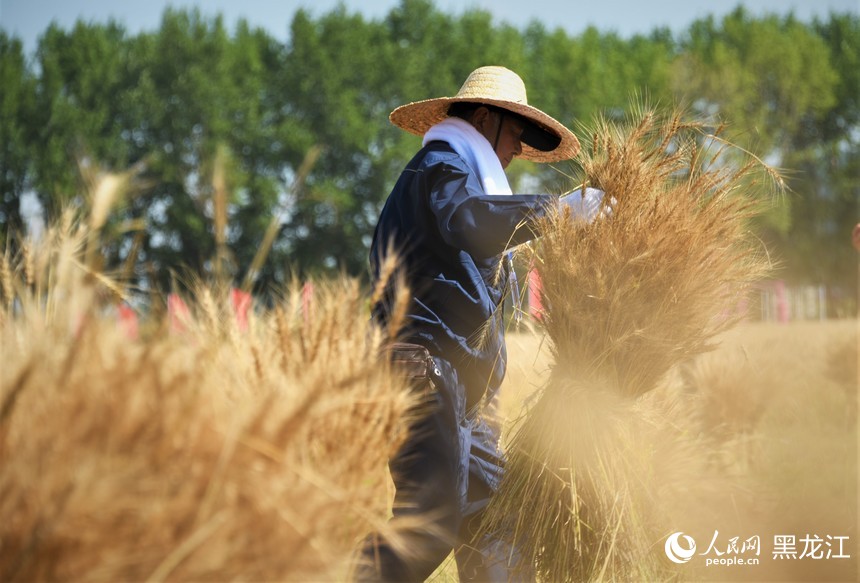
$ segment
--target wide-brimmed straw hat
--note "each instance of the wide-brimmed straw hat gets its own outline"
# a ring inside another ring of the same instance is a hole
[[[511,70],[498,66],[487,66],[476,69],[471,73],[455,96],[430,99],[410,103],[397,108],[388,116],[393,124],[413,134],[422,135],[432,126],[448,117],[448,110],[453,103],[462,102],[486,104],[507,110],[532,123],[537,127],[525,130],[522,139],[522,152],[518,157],[537,162],[553,162],[573,158],[580,149],[579,141],[573,133],[551,116],[536,108],[528,105],[525,85],[521,78]]]

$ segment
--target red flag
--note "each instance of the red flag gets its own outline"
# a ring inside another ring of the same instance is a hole
[[[301,290],[302,312],[304,324],[306,330],[310,325],[312,318],[314,289],[314,285],[312,281],[306,281],[303,285]]]
[[[532,317],[539,321],[542,320],[543,315],[542,296],[541,297],[542,287],[541,280],[537,270],[531,269],[528,273],[528,294],[529,312]]]
[[[776,301],[777,321],[781,323],[785,323],[789,321],[790,317],[789,301],[787,296],[787,292],[785,282],[781,280],[777,280],[774,285]]]
[[[139,333],[139,326],[137,314],[131,307],[123,303],[118,307],[118,318],[120,327],[127,337],[133,340],[137,340]]]
[[[180,333],[185,331],[191,321],[190,311],[186,304],[178,294],[170,293],[167,298],[169,322],[171,332],[176,332]]]
[[[248,293],[238,289],[234,288],[231,291],[231,300],[238,327],[243,331],[247,330],[248,326],[248,315],[252,301],[252,296]]]

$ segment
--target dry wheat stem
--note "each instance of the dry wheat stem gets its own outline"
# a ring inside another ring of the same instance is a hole
[[[31,243],[25,256],[10,265],[11,289],[21,290],[15,311],[6,308],[0,332],[0,355],[5,367],[0,379],[0,577],[4,580],[196,580],[218,578],[272,580],[330,580],[343,577],[357,541],[376,529],[397,543],[397,525],[387,526],[388,494],[386,463],[405,438],[414,404],[405,379],[380,358],[382,343],[392,332],[371,327],[362,288],[354,281],[315,282],[312,294],[303,296],[297,283],[271,311],[251,311],[247,330],[239,330],[225,289],[199,285],[188,303],[192,314],[183,333],[153,321],[147,336],[134,340],[124,336],[109,305],[122,286],[105,275],[82,269],[89,233],[70,222],[51,229],[40,246]]]
[[[663,443],[659,416],[647,423],[637,402],[664,382],[673,367],[710,348],[716,336],[738,322],[737,303],[770,266],[746,226],[757,210],[755,174],[762,169],[761,161],[706,130],[705,122],[685,121],[682,112],[661,113],[644,107],[634,108],[630,118],[621,124],[598,118],[583,134],[593,136],[578,160],[584,172],[574,183],[598,187],[617,200],[611,215],[588,224],[572,221],[564,213],[549,215],[539,226],[541,237],[533,247],[542,285],[544,324],[555,362],[548,382],[510,440],[507,470],[499,491],[490,505],[483,530],[513,539],[543,581],[577,581],[648,579],[668,576],[651,548],[664,534],[667,496],[690,482],[663,483],[663,478],[680,476],[675,464],[700,468],[684,438],[671,432],[676,442]],[[719,142],[716,152],[700,140]],[[764,168],[764,177],[773,177],[773,170]]]

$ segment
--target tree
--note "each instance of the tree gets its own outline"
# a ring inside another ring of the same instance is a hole
[[[31,141],[29,134],[31,128],[27,121],[33,114],[34,90],[34,79],[28,68],[20,40],[9,36],[0,29],[0,85],[3,89],[0,93],[0,236],[5,243],[8,233],[23,233],[25,228],[20,205],[21,199],[27,188],[30,177],[29,156]]]
[[[282,124],[283,101],[272,81],[280,64],[281,48],[264,33],[240,22],[232,39],[219,18],[204,19],[198,11],[187,12],[167,10],[158,33],[137,40],[145,64],[145,98],[148,102],[147,139],[150,150],[157,152],[150,169],[154,187],[138,201],[136,211],[146,218],[151,227],[142,248],[142,257],[154,267],[162,284],[169,279],[163,267],[183,265],[193,273],[217,273],[237,279],[243,277],[281,196],[280,181],[288,151],[295,150],[293,132]],[[220,171],[227,181],[220,191],[213,187],[213,174]],[[262,274],[263,284],[272,274]]]
[[[821,115],[801,117],[792,138],[792,151],[786,164],[796,170],[790,180],[796,195],[792,196],[790,227],[778,243],[786,259],[788,276],[794,280],[831,285],[831,306],[842,315],[851,314],[856,308],[858,285],[856,270],[856,254],[850,243],[850,232],[860,218],[860,79],[860,16],[833,14],[827,22],[815,22],[812,27],[827,48],[830,65],[836,73],[836,82],[832,89],[832,105]]]
[[[791,17],[768,16],[761,19],[751,19],[740,7],[726,17],[718,28],[712,16],[695,22],[682,43],[683,55],[679,61],[675,79],[676,94],[695,98],[694,105],[705,114],[717,113],[745,133],[736,139],[758,151],[782,157],[791,144],[791,134],[802,116],[819,117],[834,104],[833,89],[837,81],[836,73],[830,65],[828,51],[823,41],[808,28]]]
[[[703,18],[677,39],[666,29],[626,39],[591,27],[576,37],[534,22],[522,30],[494,21],[490,12],[470,9],[457,16],[439,11],[430,0],[401,0],[383,19],[371,22],[341,6],[316,19],[299,9],[290,24],[290,41],[285,45],[242,21],[229,32],[220,17],[205,17],[198,11],[165,10],[159,29],[130,36],[117,24],[78,23],[68,32],[54,25],[46,30],[31,62],[23,56],[20,42],[0,31],[0,139],[0,231],[21,229],[20,199],[25,191],[34,191],[51,221],[65,204],[77,201],[89,173],[141,168],[142,188],[119,209],[106,229],[105,266],[132,265],[132,278],[143,285],[170,286],[172,269],[244,281],[258,252],[274,236],[268,261],[252,268],[258,291],[282,284],[294,273],[305,275],[343,270],[355,275],[365,274],[367,250],[378,212],[402,168],[421,141],[387,122],[388,113],[401,103],[454,93],[474,67],[498,63],[519,72],[529,89],[529,102],[573,127],[599,113],[620,117],[638,95],[658,104],[688,103],[699,113],[729,120],[735,141],[788,170],[792,191],[759,229],[785,265],[784,274],[798,281],[847,281],[853,272],[843,230],[858,217],[857,198],[860,60],[857,15],[832,15],[829,21],[804,24],[790,16],[753,18],[740,8],[720,21]],[[566,163],[547,166],[518,161],[508,169],[515,189],[559,191],[571,187]]]
[[[749,148],[774,165],[784,168],[789,190],[757,226],[770,249],[781,262],[780,275],[796,283],[833,283],[842,287],[841,296],[854,297],[856,293],[853,260],[848,242],[849,224],[857,219],[857,63],[858,29],[856,16],[833,16],[829,24],[804,25],[791,16],[751,19],[740,7],[717,25],[712,17],[698,21],[690,28],[676,69],[675,88],[701,111],[729,121],[733,140]]]
[[[78,165],[103,165],[109,168],[126,168],[131,162],[129,142],[123,135],[122,115],[127,105],[127,92],[134,83],[134,67],[130,65],[122,27],[113,23],[106,25],[85,24],[79,22],[70,33],[52,25],[40,39],[37,54],[39,73],[35,99],[35,114],[30,121],[33,136],[34,188],[50,222],[55,219],[62,208],[82,191]]]

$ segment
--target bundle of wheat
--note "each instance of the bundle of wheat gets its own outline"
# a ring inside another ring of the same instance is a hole
[[[746,225],[757,209],[754,197],[757,169],[778,181],[778,177],[755,158],[723,141],[718,131],[708,133],[705,123],[685,121],[679,111],[667,116],[639,107],[625,123],[598,120],[587,132],[593,138],[579,159],[584,171],[582,183],[601,189],[616,202],[610,216],[587,223],[572,220],[564,211],[544,219],[534,258],[541,277],[545,327],[555,361],[546,385],[510,440],[506,475],[488,511],[484,529],[513,538],[529,565],[546,581],[648,580],[665,575],[656,547],[665,533],[666,501],[690,485],[702,467],[691,439],[659,414],[648,413],[648,400],[636,399],[658,387],[673,366],[708,349],[715,336],[738,321],[736,306],[747,290],[770,266]]]
[[[404,439],[412,400],[403,378],[378,357],[388,332],[371,328],[361,288],[355,281],[318,282],[312,289],[293,286],[273,310],[250,313],[246,328],[240,327],[218,289],[201,288],[180,331],[154,322],[145,325],[146,333],[133,340],[117,322],[112,299],[123,291],[107,277],[90,271],[81,255],[91,236],[71,221],[46,235],[43,246],[29,245],[16,256],[4,255],[2,267],[3,316],[0,327],[0,579],[6,581],[63,580],[330,580],[344,577],[356,542],[372,530],[385,531],[389,497],[386,461]]]

